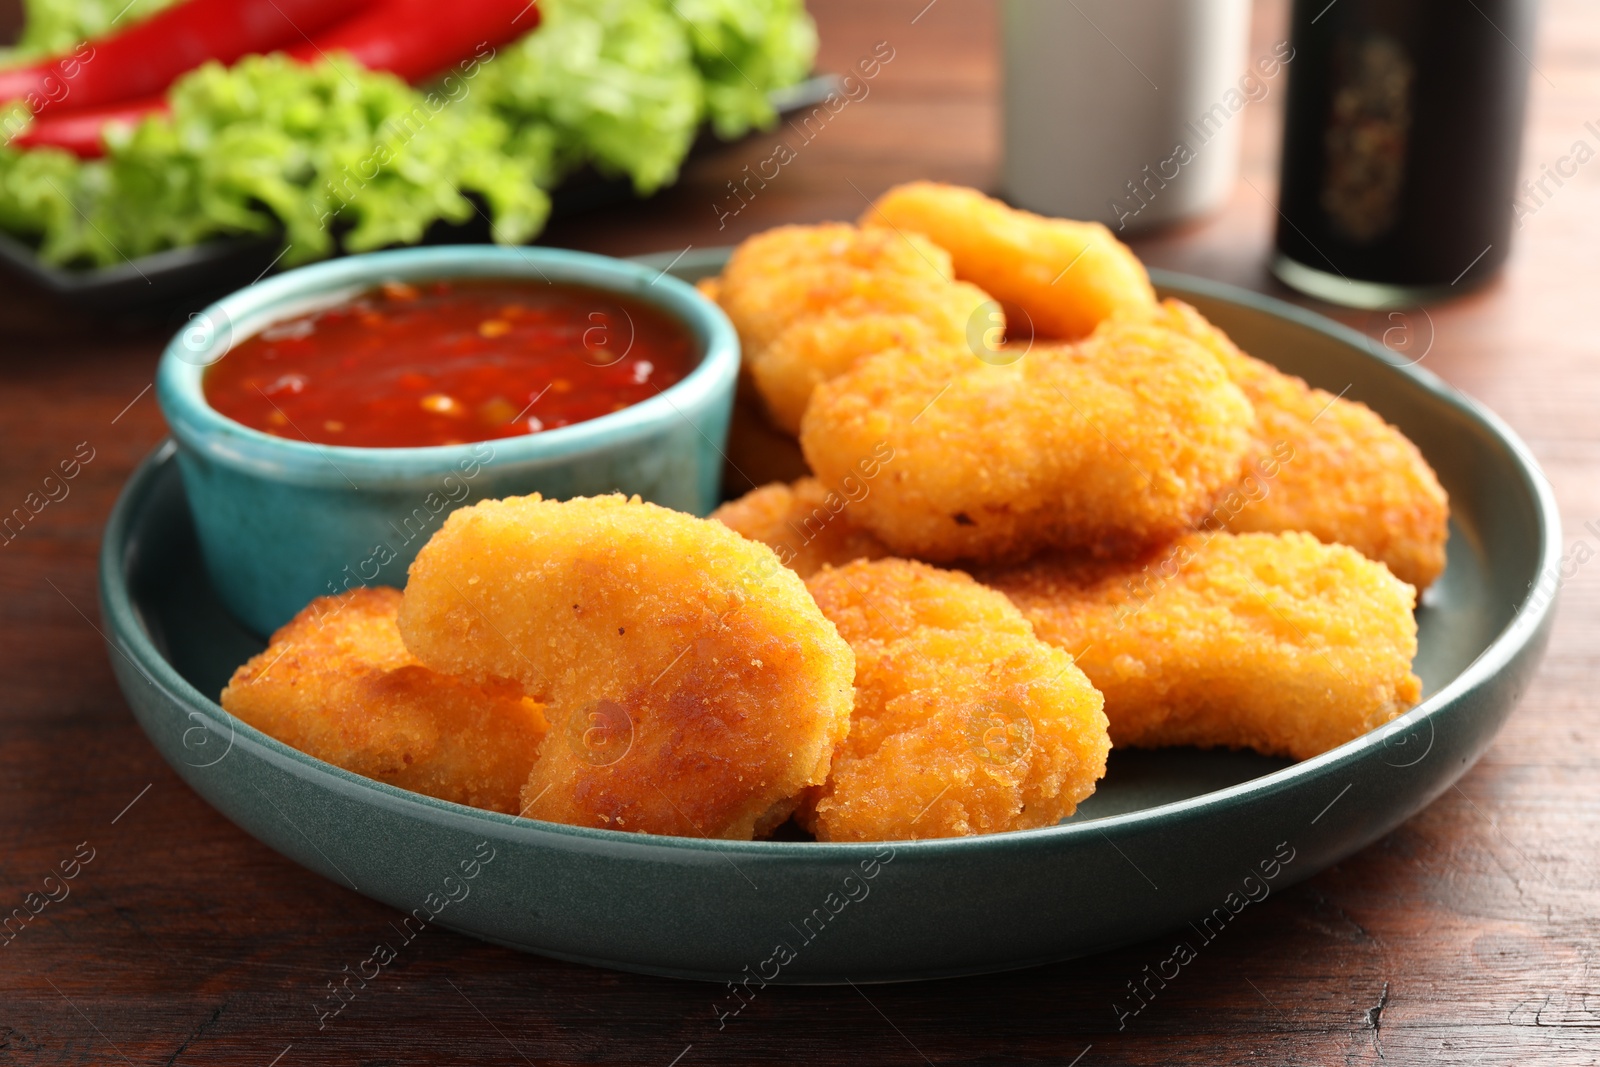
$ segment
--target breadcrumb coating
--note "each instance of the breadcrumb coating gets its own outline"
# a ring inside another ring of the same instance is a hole
[[[557,502],[531,496],[479,503],[452,513],[413,562],[399,622],[406,644],[426,665],[473,679],[512,678],[545,703],[552,730],[522,792],[527,815],[563,823],[649,833],[746,840],[786,819],[803,789],[825,781],[834,747],[848,727],[854,665],[852,653],[794,575],[766,548],[716,523],[617,495]]]
[[[815,386],[850,368],[858,359],[890,348],[961,344],[975,320],[987,324],[992,302],[988,294],[971,285],[952,281],[950,256],[920,235],[901,236],[885,230],[862,230],[847,224],[778,227],[746,240],[734,252],[721,277],[701,291],[713,293],[739,332],[749,378],[774,425],[794,435]],[[994,306],[992,316],[1003,325],[1003,317]]]
[[[923,237],[904,239],[882,230],[864,231],[846,223],[826,223],[817,225],[790,225],[773,228],[747,239],[734,250],[717,283],[717,299],[735,325],[747,354],[761,351],[774,342],[791,323],[806,316],[842,310],[857,313],[883,310],[870,300],[875,287],[892,278],[932,286],[953,280],[950,256]]]
[[[890,188],[860,217],[862,227],[885,227],[907,235],[922,234],[951,255],[956,278],[974,283],[1004,304],[1016,330],[1024,332],[1029,321],[1036,337],[1069,340],[1081,339],[1116,311],[1154,308],[1156,298],[1144,267],[1130,249],[1101,224],[1045,217],[1012,208],[973,189],[922,181]]]
[[[1103,775],[1110,745],[1101,697],[1067,655],[1037,639],[1027,621],[1005,597],[960,574],[905,560],[887,559],[819,570],[807,583],[816,601],[856,652],[856,696],[849,734],[836,751],[831,776],[798,815],[822,841],[864,841],[958,836],[1051,825],[1070,815]]]
[[[827,489],[817,479],[806,477],[789,484],[777,483],[765,485],[721,506],[709,516],[748,538],[772,547],[781,562],[805,579],[825,566],[841,566],[856,560],[873,560],[893,554],[878,538],[856,525],[847,513],[853,501],[842,493]]]
[[[751,374],[772,424],[792,435],[798,434],[802,417],[816,387],[850,369],[859,359],[893,348],[912,349],[960,344],[969,314],[985,299],[980,292],[969,294],[952,284],[948,292],[961,299],[948,308],[949,317],[937,313],[940,309],[929,307],[931,313],[920,319],[916,314],[873,313],[856,315],[828,312],[798,320],[785,329],[769,347],[752,357]]]
[[[1268,755],[1310,758],[1381,726],[1416,704],[1422,685],[1410,666],[1417,649],[1414,589],[1353,549],[1323,543],[1306,533],[1194,533],[1134,563],[1114,563],[1054,557],[1007,569],[979,571],[979,578],[1008,595],[1032,622],[1040,638],[1073,653],[1087,677],[1103,692],[1112,741],[1120,747],[1187,746],[1249,748]]]
[[[880,353],[817,389],[802,425],[801,446],[821,482],[839,487],[858,458],[885,444],[896,458],[852,512],[859,522],[901,555],[939,562],[1020,560],[1051,546],[1075,547],[1123,555],[1176,536],[1204,517],[1218,492],[1237,481],[1255,414],[1213,354],[1183,335],[1153,323],[1117,322],[1079,344],[1036,344],[1015,362],[996,366],[964,350]]]
[[[1448,498],[1431,467],[1413,443],[1364,404],[1330,394],[1241,352],[1224,333],[1182,301],[1166,300],[1154,319],[1199,341],[1218,357],[1255,407],[1258,418],[1243,487],[1248,504],[1226,508],[1225,527],[1235,532],[1305,531],[1327,543],[1345,544],[1387,565],[1396,577],[1424,590],[1445,570],[1448,533]]]
[[[403,645],[396,623],[402,593],[390,588],[365,588],[315,600],[273,635],[267,648],[237,670],[220,698],[225,710],[286,744],[355,773],[402,788],[467,805],[514,814],[547,725],[539,707],[514,684],[492,681],[472,683],[441,675],[420,665]]]

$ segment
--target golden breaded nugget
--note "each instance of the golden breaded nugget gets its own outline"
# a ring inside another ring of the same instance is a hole
[[[1145,269],[1133,252],[1101,224],[1044,217],[1012,208],[973,189],[930,182],[914,182],[892,188],[879,197],[860,219],[862,227],[889,227],[905,234],[923,234],[952,256],[955,277],[976,284],[1007,307],[1025,312],[1037,337],[1073,340],[1086,336],[1103,320],[1118,310],[1154,308],[1156,299]]]
[[[950,255],[920,236],[907,239],[883,230],[862,230],[849,224],[831,223],[812,226],[791,225],[774,228],[747,239],[735,249],[717,283],[717,298],[737,330],[746,353],[758,352],[772,343],[793,321],[814,314],[842,310],[854,313],[883,310],[869,299],[891,279],[927,287],[952,281]],[[915,293],[919,289],[908,285],[900,293]]]
[[[931,304],[923,316],[911,313],[871,313],[852,315],[829,311],[793,322],[772,344],[751,359],[750,371],[773,424],[791,435],[798,435],[801,419],[816,387],[851,368],[859,359],[895,348],[915,350],[962,343],[968,316],[988,298],[977,290],[952,284],[947,291],[955,299],[948,318],[938,314],[939,309]]]
[[[793,224],[775,227],[749,237],[734,250],[722,276],[723,285],[736,287],[753,282],[760,285],[763,276],[831,261],[842,268],[861,269],[879,273],[896,273],[910,277],[953,278],[950,255],[927,238],[902,239],[878,230],[868,232],[849,222],[827,222],[815,224]]]
[[[1237,532],[1305,531],[1325,542],[1347,545],[1384,564],[1399,578],[1423,590],[1444,571],[1448,524],[1448,499],[1432,469],[1413,443],[1364,404],[1333,396],[1242,352],[1218,329],[1186,303],[1171,299],[1162,303],[1156,320],[1201,342],[1218,357],[1254,405],[1258,419],[1241,498],[1236,506],[1225,503],[1218,515],[1227,529]]]
[[[902,237],[885,230],[864,231],[845,224],[782,227],[750,238],[736,249],[720,279],[711,288],[740,334],[748,377],[775,426],[795,434],[814,387],[847,369],[860,358],[894,347],[917,348],[939,344],[960,345],[973,327],[1003,329],[1004,318],[988,294],[971,285],[950,280],[950,257],[921,236]]]
[[[547,724],[537,704],[524,698],[520,687],[506,682],[470,683],[436,673],[420,665],[402,643],[396,622],[402,594],[391,588],[364,588],[315,600],[273,635],[267,648],[238,669],[221,695],[222,706],[245,722],[310,755],[378,781],[454,802],[514,814]]]
[[[1181,334],[1153,325],[1119,323],[1076,345],[1036,345],[1016,363],[997,367],[964,350],[880,354],[818,388],[802,424],[801,445],[812,468],[825,485],[838,486],[858,459],[886,443],[896,458],[853,511],[857,521],[899,554],[934,561],[1023,559],[1048,546],[1073,546],[1122,555],[1177,535],[1203,517],[1218,492],[1238,479],[1254,412],[1213,355]]]
[[[557,502],[533,496],[487,501],[452,512],[411,566],[399,627],[408,647],[430,667],[471,678],[512,677],[545,702],[552,730],[523,790],[523,806],[532,818],[638,832],[746,840],[786,819],[802,789],[825,781],[833,748],[848,727],[854,657],[795,576],[766,548],[716,523],[617,495]]]
[[[979,571],[979,579],[1007,594],[1030,620],[1042,639],[1073,653],[1087,676],[1103,692],[1113,745],[1141,747],[1185,745],[1236,747],[1304,759],[1329,750],[1395,718],[1419,701],[1420,681],[1410,668],[1417,649],[1414,589],[1351,548],[1323,543],[1304,533],[1260,534],[1194,533],[1134,564],[1048,558],[1010,569]]]
[[[807,583],[818,604],[856,651],[856,701],[849,734],[836,752],[831,776],[799,815],[821,841],[863,841],[957,836],[1051,825],[1070,815],[1103,775],[1109,746],[1101,697],[1066,654],[1038,640],[1026,620],[1006,598],[963,575],[904,560],[887,559],[820,571]]]

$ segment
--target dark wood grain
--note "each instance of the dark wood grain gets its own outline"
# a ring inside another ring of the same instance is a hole
[[[1600,678],[1600,565],[1579,568],[1563,585],[1560,623],[1542,674],[1485,759],[1425,812],[1352,859],[1251,909],[1119,1032],[1112,1009],[1130,979],[1171,952],[1162,940],[1067,964],[979,979],[890,987],[769,990],[719,1033],[712,987],[609,972],[529,957],[432,929],[323,1030],[314,1011],[327,981],[389,934],[390,910],[304,871],[243,834],[178,781],[140,734],[115,686],[97,630],[93,565],[102,522],[133,464],[164,435],[148,386],[168,324],[108,328],[87,323],[0,278],[0,512],[17,504],[84,441],[95,458],[0,554],[0,909],[9,911],[80,847],[94,850],[65,900],[51,905],[0,949],[0,1062],[23,1064],[603,1063],[700,1065],[779,1062],[1152,1064],[1185,1063],[1593,1064],[1600,1053],[1600,768],[1594,693]],[[763,138],[694,166],[678,186],[650,202],[556,226],[549,242],[619,254],[724,243],[778,222],[852,217],[890,182],[919,176],[990,185],[998,156],[993,6],[976,0],[924,1],[812,0],[825,39],[823,67],[842,69],[887,40],[896,52],[865,101],[850,106],[742,212],[717,228],[726,182],[772,150]],[[1582,523],[1600,515],[1600,359],[1592,323],[1600,231],[1600,169],[1586,169],[1523,226],[1507,272],[1489,288],[1406,318],[1428,367],[1498,411],[1533,445],[1561,497],[1570,541],[1600,542]],[[1246,110],[1246,177],[1217,216],[1136,244],[1150,262],[1276,292],[1261,266],[1271,239],[1277,94]],[[1583,0],[1549,0],[1544,11],[1525,164],[1529,172],[1567,152],[1600,108],[1600,8]],[[1254,48],[1262,52],[1284,31],[1283,3],[1259,7]],[[1375,334],[1395,324],[1381,316],[1334,312]]]

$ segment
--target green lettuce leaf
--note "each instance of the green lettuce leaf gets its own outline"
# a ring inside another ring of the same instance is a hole
[[[697,64],[705,80],[706,113],[718,135],[728,140],[746,133],[750,128],[767,128],[777,119],[769,100],[769,91],[802,81],[812,67],[817,47],[816,29],[801,0],[670,0],[670,6],[687,27]]]
[[[37,242],[41,258],[56,265],[106,265],[222,235],[282,233],[288,263],[415,242],[436,222],[466,222],[485,205],[493,238],[502,243],[525,243],[541,231],[549,211],[548,191],[564,174],[584,165],[629,179],[637,193],[648,194],[673,180],[703,121],[727,138],[774,120],[766,92],[803,78],[815,53],[815,30],[800,0],[541,0],[540,28],[494,54],[470,59],[434,86],[417,89],[390,75],[364,70],[343,56],[306,67],[280,55],[248,57],[230,68],[211,63],[182,77],[169,92],[170,114],[108,131],[106,158],[84,162],[57,150],[0,148],[0,228]],[[64,0],[34,0],[34,8],[57,18],[71,6]],[[80,29],[91,27],[90,0],[78,0]]]
[[[646,195],[673,180],[698,128],[703,106],[700,74],[694,65],[685,29],[666,4],[642,0],[543,0],[540,27],[499,54],[482,75],[485,85],[477,100],[517,127],[548,126],[553,132],[556,156],[564,171],[589,162],[605,174],[629,176],[638,192]]]
[[[56,150],[0,150],[0,226],[41,238],[41,256],[51,262],[108,264],[222,234],[283,232],[290,264],[331,254],[337,233],[351,252],[417,241],[434,221],[466,222],[476,211],[466,192],[480,193],[495,212],[497,238],[523,242],[538,232],[548,212],[549,152],[541,156],[526,143],[518,156],[506,153],[511,129],[490,114],[461,106],[444,94],[419,92],[392,75],[368,72],[344,61],[304,66],[279,56],[248,57],[230,69],[212,63],[183,78],[171,91],[171,116],[147,119],[134,129],[113,131],[106,159],[84,163]]]

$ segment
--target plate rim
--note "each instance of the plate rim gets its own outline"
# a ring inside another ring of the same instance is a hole
[[[106,525],[99,554],[100,601],[108,626],[106,644],[192,717],[199,713],[207,730],[227,737],[230,745],[243,741],[272,763],[292,765],[296,775],[322,787],[370,792],[387,807],[405,809],[429,820],[488,824],[534,848],[554,837],[573,838],[575,844],[650,851],[728,852],[756,858],[856,861],[891,845],[898,857],[954,857],[973,849],[1044,848],[1107,830],[1156,830],[1203,810],[1226,812],[1356,763],[1367,750],[1440,715],[1469,692],[1485,685],[1541,637],[1560,595],[1535,600],[1536,582],[1514,603],[1514,613],[1480,654],[1450,681],[1405,714],[1328,752],[1232,786],[1134,811],[1081,822],[966,837],[870,842],[802,842],[746,841],[641,834],[555,823],[475,808],[413,792],[361,776],[304,753],[237,719],[182,677],[154,643],[133,604],[121,555],[136,509],[145,505],[150,488],[174,461],[176,445],[169,436],[142,459],[119,494]],[[1554,493],[1530,449],[1498,415],[1425,369],[1379,353],[1370,337],[1308,309],[1231,284],[1153,268],[1150,276],[1158,287],[1185,290],[1288,320],[1356,348],[1363,358],[1378,361],[1489,431],[1509,453],[1532,501],[1539,546],[1536,574],[1545,574],[1560,559],[1560,521]],[[706,248],[680,269],[709,264],[729,247]],[[643,263],[665,262],[670,252],[630,258]]]

